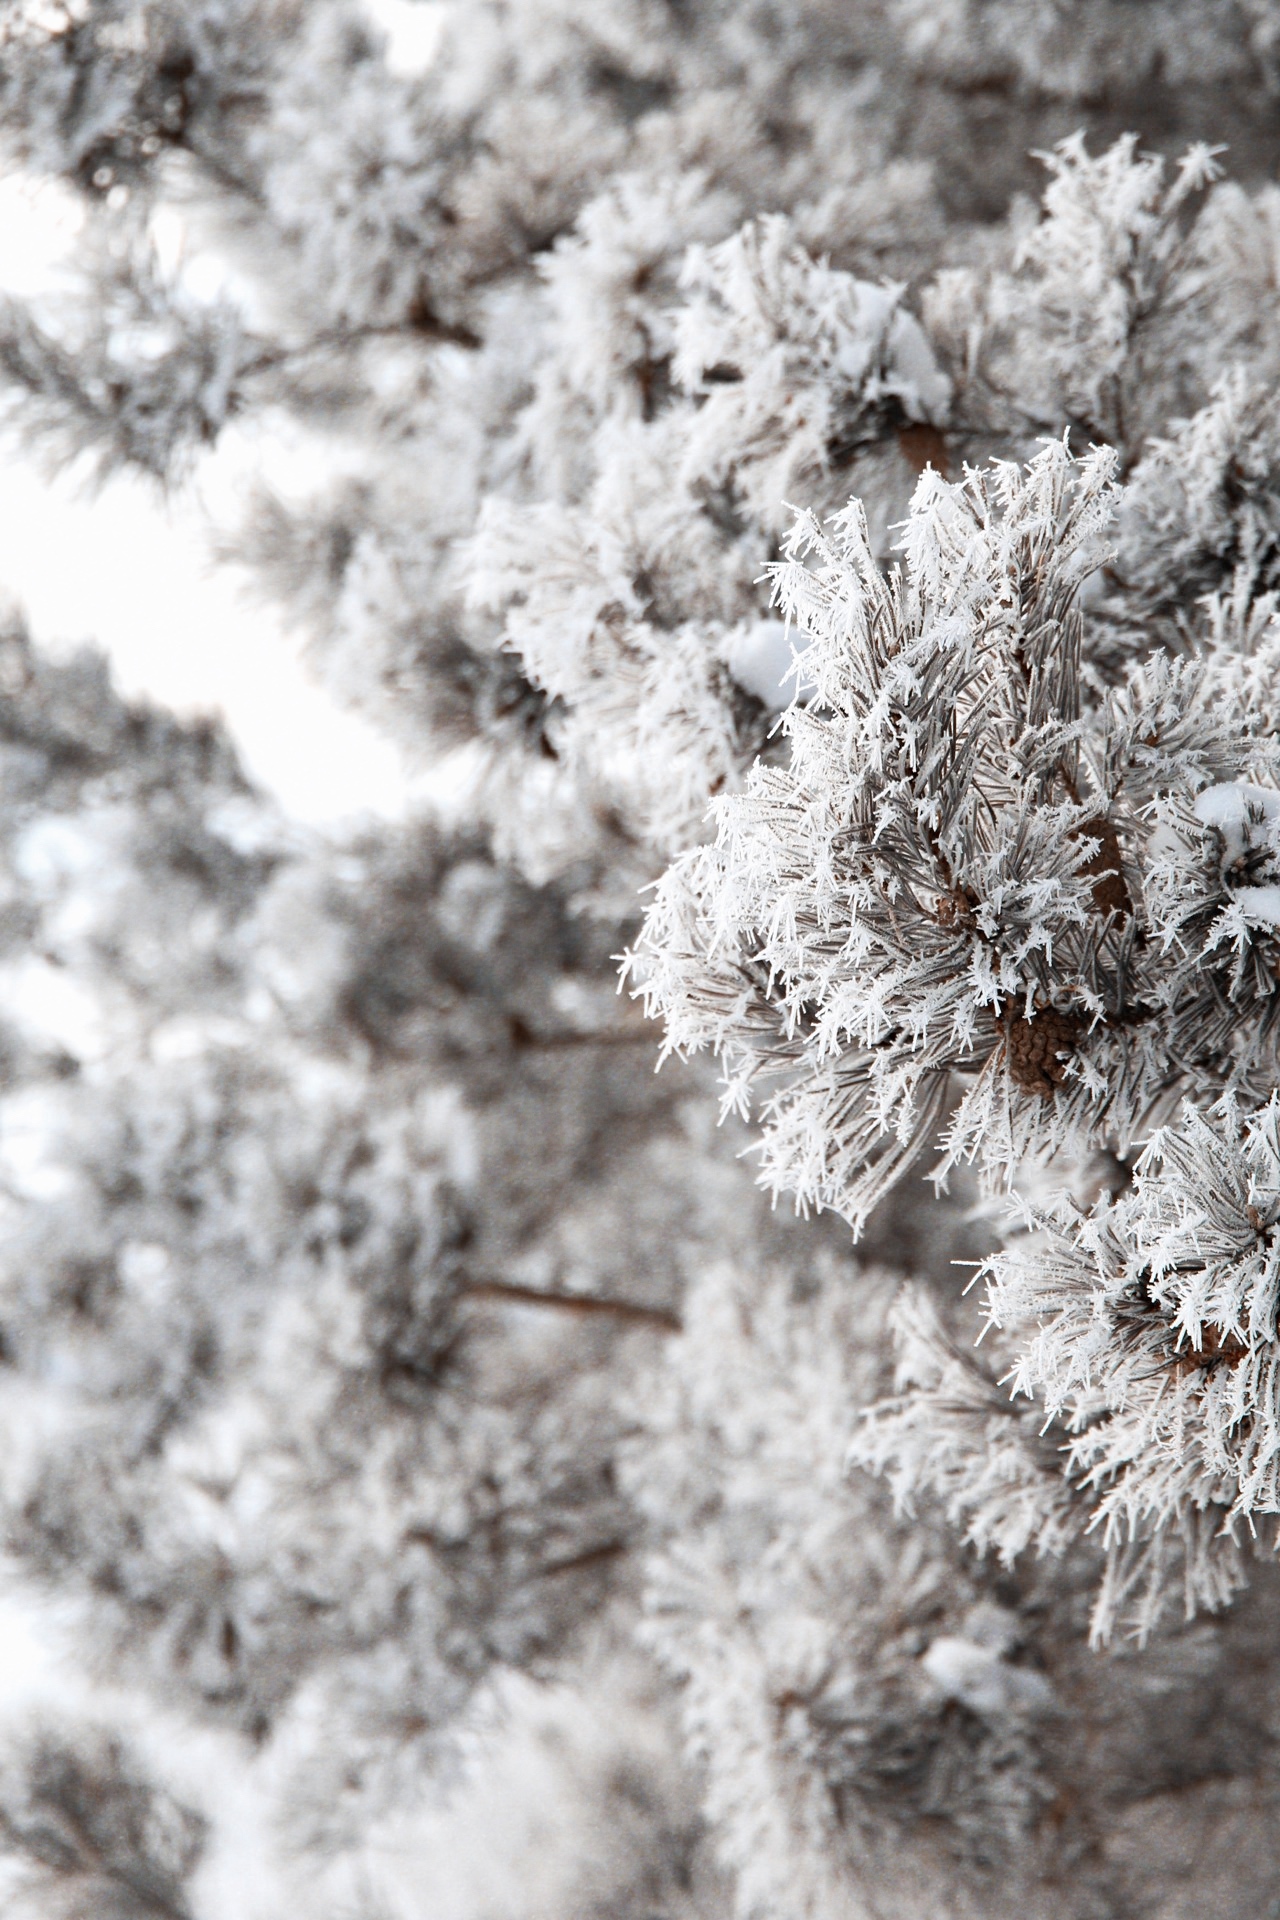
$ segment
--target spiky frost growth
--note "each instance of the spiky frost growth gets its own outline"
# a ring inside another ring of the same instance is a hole
[[[473,605],[507,612],[503,640],[558,708],[543,738],[569,740],[573,778],[643,844],[668,852],[699,836],[704,799],[735,785],[760,741],[715,694],[725,675],[775,707],[778,687],[740,674],[747,639],[719,623],[757,614],[750,583],[773,542],[783,499],[824,514],[853,492],[863,497],[873,550],[883,552],[915,470],[947,467],[949,444],[1029,450],[1032,432],[1070,422],[1136,456],[1151,426],[1204,398],[1211,380],[1269,379],[1276,339],[1264,316],[1270,221],[1267,198],[1211,189],[1216,165],[1204,148],[1187,153],[1171,183],[1162,162],[1126,138],[1094,158],[1079,137],[1058,146],[1040,222],[1013,222],[982,265],[947,269],[921,289],[922,326],[897,288],[811,258],[799,243],[799,222],[774,215],[711,245],[696,229],[722,217],[719,195],[657,189],[635,177],[598,199],[547,266],[556,323],[521,430],[534,487],[562,493],[563,507],[487,502],[469,564]],[[1121,544],[1120,595],[1090,642],[1098,664],[1149,643],[1150,580],[1162,557],[1137,505]],[[602,662],[612,657],[620,681],[638,682],[630,647],[618,654],[608,628],[633,598],[667,636],[640,636],[650,686],[610,712]],[[588,548],[622,540],[628,563],[608,594],[552,535]],[[1187,448],[1187,485],[1208,484],[1209,447]],[[558,826],[542,854],[550,872],[570,841]],[[1265,493],[1265,445],[1246,462]],[[680,795],[672,819],[656,820],[653,807]],[[558,821],[570,788],[557,781]]]
[[[543,736],[577,786],[579,812],[666,856],[702,838],[710,796],[734,788],[765,743],[765,715],[785,703],[789,655],[782,627],[765,621],[752,578],[772,538],[782,492],[821,505],[856,479],[873,491],[881,524],[905,498],[912,470],[901,432],[944,416],[948,385],[898,286],[875,285],[810,259],[784,216],[749,225],[715,247],[690,246],[680,273],[683,303],[664,312],[650,290],[663,247],[694,224],[689,209],[633,184],[587,211],[580,237],[560,248],[548,271],[567,344],[521,428],[534,450],[550,403],[576,400],[583,439],[563,481],[588,491],[582,506],[486,501],[468,557],[472,606],[504,612],[503,644],[551,704]],[[524,846],[508,832],[506,844],[530,871],[564,857],[552,834]]]
[[[1225,629],[1185,664],[1156,655],[1097,703],[1082,704],[1080,585],[1100,563],[1115,501],[1114,456],[1099,450],[1078,461],[1052,442],[1024,470],[1000,464],[953,485],[926,473],[901,540],[906,563],[885,579],[875,566],[858,503],[824,529],[800,518],[776,590],[801,635],[814,699],[784,716],[791,764],[753,769],[743,793],[717,802],[718,840],[678,860],[659,885],[633,965],[650,1009],[666,1017],[668,1051],[715,1050],[725,1061],[728,1104],[747,1110],[758,1082],[783,1081],[762,1105],[764,1178],[773,1188],[846,1213],[856,1228],[950,1112],[942,1168],[973,1155],[993,1182],[1030,1157],[1131,1140],[1180,1089],[1236,1086],[1265,1099],[1274,1064],[1276,994],[1265,911],[1221,857],[1218,829],[1192,802],[1215,782],[1227,789],[1246,765],[1273,782],[1278,763],[1269,675],[1277,638],[1268,626],[1253,658],[1233,655]]]
[[[1217,381],[1208,404],[1187,419],[1173,422],[1170,435],[1153,439],[1132,473],[1119,522],[1116,567],[1124,586],[1138,597],[1140,618],[1161,620],[1161,635],[1176,641],[1191,603],[1200,594],[1241,590],[1252,600],[1280,583],[1280,422],[1270,390],[1237,367]]]
[[[703,402],[689,427],[685,474],[692,483],[731,487],[757,527],[780,532],[787,502],[809,501],[833,473],[900,424],[939,425],[945,421],[949,390],[925,335],[903,301],[904,287],[863,281],[811,259],[796,243],[791,223],[778,215],[748,226],[714,249],[691,248],[680,276],[687,302],[677,316],[673,375]]]
[[[1188,1106],[1175,1125],[1159,1130],[1136,1163],[1131,1189],[1083,1214],[1065,1201],[1026,1210],[1028,1237],[985,1265],[987,1321],[999,1332],[1011,1402],[973,1364],[947,1345],[921,1306],[902,1315],[901,1398],[874,1413],[856,1452],[871,1465],[890,1468],[900,1497],[921,1486],[940,1494],[970,1540],[1009,1561],[1027,1548],[1057,1554],[1074,1536],[1092,1536],[1106,1560],[1093,1615],[1093,1637],[1103,1643],[1124,1622],[1144,1641],[1179,1588],[1187,1614],[1224,1605],[1244,1581],[1242,1546],[1267,1543],[1267,1521],[1280,1511],[1280,1354],[1276,1329],[1277,1261],[1271,1228],[1280,1181],[1280,1103],[1274,1098],[1249,1121],[1229,1098],[1207,1116]]]
[[[897,1350],[896,1397],[871,1408],[849,1451],[852,1462],[887,1474],[899,1511],[913,1512],[915,1495],[924,1487],[941,1502],[947,1518],[982,1553],[992,1549],[1009,1566],[1033,1543],[1040,1552],[1061,1553],[1078,1537],[1083,1521],[1062,1476],[1056,1441],[1043,1437],[1037,1411],[1014,1402],[979,1356],[964,1350],[941,1321],[937,1308],[923,1288],[908,1284],[894,1302],[888,1318]]]
[[[1270,187],[1251,199],[1232,186],[1214,185],[1221,171],[1212,151],[1201,143],[1186,151],[1170,178],[1163,159],[1140,151],[1136,137],[1128,134],[1095,156],[1078,133],[1041,156],[1051,173],[1038,222],[1011,222],[1003,260],[944,270],[922,295],[926,326],[945,347],[957,374],[957,411],[970,425],[1012,438],[1069,426],[1085,440],[1106,441],[1132,462],[1148,437],[1203,402],[1213,381],[1238,361],[1274,373],[1276,337],[1267,312],[1252,299],[1253,284],[1265,284],[1275,254]]]

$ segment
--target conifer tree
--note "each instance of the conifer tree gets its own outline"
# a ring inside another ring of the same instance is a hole
[[[1207,1912],[1251,1920],[1276,1905],[1277,1223],[1280,1200],[1280,493],[1276,7],[1268,0],[1058,5],[900,0],[400,0],[439,27],[428,60],[397,58],[394,9],[350,0],[8,0],[0,11],[0,147],[5,167],[58,186],[81,223],[67,272],[43,294],[0,302],[0,408],[27,450],[99,487],[125,472],[183,491],[218,457],[248,476],[209,544],[288,614],[330,689],[453,780],[453,816],[315,835],[256,792],[224,731],[121,700],[95,652],[47,654],[12,611],[0,634],[0,1405],[6,1604],[56,1624],[71,1680],[0,1740],[0,1888],[13,1911],[190,1916],[368,1913],[455,1920],[828,1920]]]

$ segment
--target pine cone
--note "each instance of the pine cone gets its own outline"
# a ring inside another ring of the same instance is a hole
[[[971,923],[976,903],[972,896],[963,888],[955,888],[949,893],[939,897],[936,904],[936,913],[939,924],[948,929]]]
[[[1063,1056],[1075,1051],[1083,1023],[1080,1017],[1051,1007],[1039,1008],[1030,1020],[1018,1009],[1007,1006],[1001,1020],[1006,1057],[1010,1075],[1017,1087],[1048,1099],[1065,1078],[1066,1066]]]
[[[1201,1370],[1209,1371],[1219,1366],[1234,1368],[1248,1355],[1248,1347],[1236,1334],[1226,1332],[1215,1323],[1205,1322],[1202,1326],[1202,1345],[1197,1349],[1185,1349],[1178,1352],[1172,1362],[1172,1370],[1179,1375]]]

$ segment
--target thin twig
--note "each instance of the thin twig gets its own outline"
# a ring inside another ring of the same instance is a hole
[[[460,1290],[463,1297],[509,1301],[515,1304],[537,1306],[581,1317],[608,1315],[632,1323],[649,1325],[667,1332],[682,1331],[680,1318],[671,1310],[630,1301],[544,1290],[514,1282],[491,1278],[467,1281]]]

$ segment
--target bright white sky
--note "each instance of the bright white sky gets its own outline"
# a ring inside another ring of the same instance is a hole
[[[443,28],[446,8],[439,0],[365,0],[366,9],[386,37],[385,61],[393,73],[409,75],[424,71],[431,63]]]
[[[0,458],[0,585],[21,600],[37,640],[61,645],[93,638],[109,653],[119,687],[128,695],[143,694],[184,714],[216,709],[226,718],[249,771],[295,818],[328,823],[365,810],[396,818],[410,802],[410,783],[395,747],[360,718],[339,707],[302,668],[296,643],[270,609],[250,601],[233,571],[211,567],[198,511],[189,503],[165,504],[147,485],[119,479],[90,499],[62,480],[49,485],[33,465],[10,452]]]

